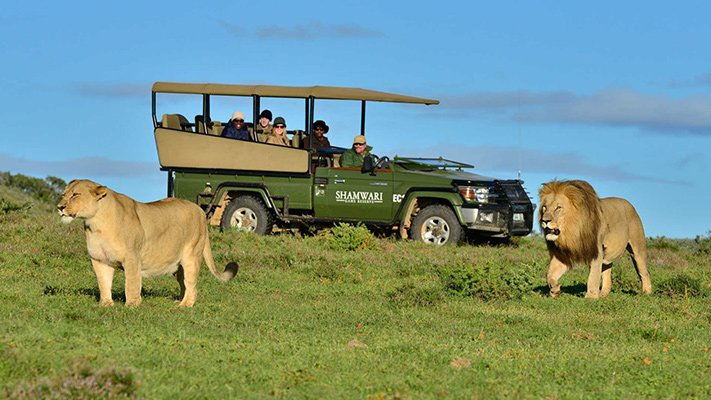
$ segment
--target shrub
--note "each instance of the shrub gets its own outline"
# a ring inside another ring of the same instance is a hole
[[[700,255],[707,255],[711,254],[711,231],[708,231],[706,237],[702,237],[698,234],[695,238],[694,241],[698,247],[697,248],[696,253]]]
[[[679,251],[680,248],[678,243],[673,240],[667,238],[663,236],[649,239],[648,243],[648,247],[663,250]]]
[[[443,299],[445,294],[439,284],[430,282],[412,281],[412,280],[404,283],[388,293],[387,295],[392,303],[401,306],[429,307],[439,304]]]
[[[8,398],[15,399],[95,399],[136,398],[136,393],[138,386],[138,382],[132,371],[112,369],[101,371],[94,371],[88,365],[81,363],[74,366],[66,376],[59,376],[52,379],[44,377],[40,378],[35,381],[18,385],[15,389],[6,394]]]
[[[27,210],[31,207],[30,203],[19,204],[0,198],[0,213],[4,214],[8,214],[8,213],[20,211]]]
[[[440,275],[447,292],[454,296],[473,297],[483,300],[506,299],[520,298],[525,294],[531,292],[537,279],[534,272],[528,270],[523,266],[509,265],[505,267],[488,262],[484,265],[479,267],[473,265],[443,270]]]
[[[373,248],[376,243],[375,237],[363,224],[354,225],[339,223],[331,229],[328,238],[329,247],[333,250],[340,251],[353,251],[362,249]]]
[[[704,297],[706,294],[704,287],[700,279],[689,276],[685,274],[679,274],[658,284],[656,291],[659,295],[675,298],[698,297]]]

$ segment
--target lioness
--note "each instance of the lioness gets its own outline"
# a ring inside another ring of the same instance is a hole
[[[555,297],[560,294],[559,278],[576,263],[587,263],[590,268],[587,284],[586,298],[606,297],[611,289],[611,264],[627,250],[630,254],[645,294],[649,294],[652,290],[650,277],[646,264],[647,252],[645,235],[641,220],[635,209],[627,200],[620,198],[598,198],[597,194],[590,184],[581,180],[555,181],[544,184],[539,193],[540,199],[539,220],[551,258],[547,276],[551,296]],[[599,290],[602,275],[602,291]]]
[[[197,296],[196,283],[203,256],[213,275],[223,281],[228,281],[236,275],[238,265],[231,262],[221,274],[216,270],[210,246],[205,215],[199,206],[185,200],[169,198],[149,203],[141,203],[89,180],[73,180],[66,187],[57,206],[62,222],[69,223],[76,218],[83,219],[88,251],[97,278],[100,294],[100,305],[108,306],[113,304],[111,289],[114,272],[117,268],[124,269],[126,306],[138,306],[141,302],[141,278],[171,273],[175,273],[180,284],[182,300],[179,305],[189,307],[193,305]]]

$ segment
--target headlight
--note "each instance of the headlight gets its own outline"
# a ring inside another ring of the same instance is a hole
[[[488,203],[489,199],[489,189],[480,187],[468,186],[459,187],[459,192],[465,200],[469,202]]]

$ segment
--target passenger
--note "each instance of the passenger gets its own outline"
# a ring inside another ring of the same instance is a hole
[[[372,147],[366,145],[366,137],[363,135],[356,135],[354,138],[352,147],[343,153],[340,159],[340,166],[346,168],[361,168],[366,157],[377,159],[376,155],[370,153]]]
[[[316,150],[323,148],[330,148],[331,146],[328,138],[323,135],[328,132],[329,128],[323,120],[318,120],[314,122],[312,135],[306,138],[305,143],[305,149],[310,149],[312,148]]]
[[[276,117],[274,120],[274,128],[271,135],[268,136],[266,143],[275,144],[285,146],[290,146],[290,142],[286,134],[286,125],[285,121],[283,117]]]
[[[272,119],[272,111],[266,109],[261,112],[259,116],[259,120],[255,130],[257,134],[272,134],[273,130],[273,126],[270,123]]]
[[[222,132],[221,136],[235,139],[244,140],[250,140],[250,135],[247,127],[244,122],[244,114],[240,111],[235,111],[232,115],[227,125]]]

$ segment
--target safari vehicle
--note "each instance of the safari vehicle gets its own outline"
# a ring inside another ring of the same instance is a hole
[[[168,172],[168,195],[194,201],[204,209],[210,224],[264,234],[271,232],[274,227],[315,226],[341,222],[356,223],[397,231],[402,238],[409,238],[439,245],[458,243],[466,233],[478,236],[507,238],[514,235],[528,235],[532,228],[534,207],[520,180],[499,180],[464,171],[474,166],[441,158],[384,157],[375,160],[367,158],[362,168],[342,168],[338,161],[345,148],[335,147],[324,149],[304,148],[304,138],[312,132],[316,100],[348,100],[361,102],[360,133],[364,135],[366,102],[388,102],[432,105],[440,103],[435,100],[354,88],[314,86],[300,87],[254,85],[173,83],[157,82],[152,86],[152,109],[155,138],[161,169]],[[219,136],[224,125],[212,118],[214,102],[237,96],[250,103],[252,121],[258,121],[262,98],[302,99],[304,109],[304,131],[289,131],[291,147],[264,143],[264,138],[254,133],[254,125],[250,124],[251,140],[237,140]],[[166,113],[158,117],[157,101],[176,95],[193,97],[194,117],[191,121],[184,114]],[[348,144],[356,132],[352,131],[338,140]]]

